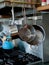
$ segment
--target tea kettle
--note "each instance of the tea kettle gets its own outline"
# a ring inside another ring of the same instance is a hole
[[[11,38],[10,36],[7,36],[5,41],[3,42],[2,47],[4,49],[5,49],[9,50],[14,48],[14,44],[12,43]]]

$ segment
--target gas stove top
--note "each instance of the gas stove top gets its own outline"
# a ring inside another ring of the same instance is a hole
[[[0,53],[0,65],[27,65],[29,63],[33,63],[41,60],[41,59],[31,54],[23,52],[19,50],[15,50],[15,52],[13,49],[13,51],[9,53],[10,52],[5,52],[8,50],[4,51],[3,48]]]

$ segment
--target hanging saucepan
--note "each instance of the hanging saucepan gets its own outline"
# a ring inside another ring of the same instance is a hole
[[[41,42],[44,41],[45,37],[45,32],[42,26],[36,25],[30,26],[32,25],[25,25],[24,27],[19,30],[19,35],[21,39],[27,42],[29,43],[27,44],[34,45],[39,45],[37,44]]]
[[[31,41],[35,39],[36,36],[36,32],[34,27],[30,25],[25,25],[24,27],[19,30],[19,37],[24,41],[29,42],[27,43],[33,45],[35,43],[30,43]]]

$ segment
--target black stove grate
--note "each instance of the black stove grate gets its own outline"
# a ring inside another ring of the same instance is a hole
[[[0,65],[25,65],[29,63],[29,62],[33,63],[34,62],[40,61],[41,59],[31,54],[23,52],[19,50],[14,50],[10,53],[7,53],[5,50],[5,53],[3,49],[0,50],[1,51],[0,54]]]

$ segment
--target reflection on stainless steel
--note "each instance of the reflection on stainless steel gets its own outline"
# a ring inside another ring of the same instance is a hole
[[[15,25],[9,25],[9,31],[10,33],[14,33],[18,32],[17,26]]]
[[[2,30],[0,33],[0,35],[3,31],[5,34],[9,33],[9,34],[18,32],[17,26],[15,25],[11,26],[4,24],[2,24],[3,29]]]

